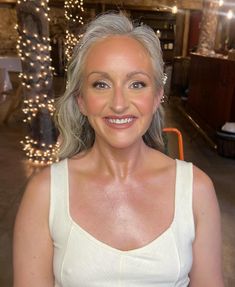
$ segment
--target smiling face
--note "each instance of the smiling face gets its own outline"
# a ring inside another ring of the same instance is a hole
[[[151,122],[153,114],[158,106],[160,101],[160,96],[155,87],[153,69],[149,55],[143,46],[136,40],[126,36],[112,36],[94,44],[90,49],[87,55],[84,68],[82,93],[78,97],[79,110],[87,117],[96,134],[96,141],[101,141],[114,147],[119,148],[124,148],[136,143],[142,142],[142,137],[147,130]]]

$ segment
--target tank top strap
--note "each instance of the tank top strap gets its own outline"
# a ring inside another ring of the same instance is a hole
[[[50,170],[51,168],[51,176],[50,199],[50,203],[49,222],[50,230],[52,235],[56,233],[59,229],[61,234],[66,231],[69,225],[68,206],[68,195],[69,197],[68,189],[69,191],[68,182],[68,173],[67,158],[57,163],[52,164]]]
[[[195,230],[194,226],[193,207],[193,167],[192,163],[187,162],[180,160],[176,160],[176,172],[175,195],[175,221],[177,228],[189,235],[193,238]]]

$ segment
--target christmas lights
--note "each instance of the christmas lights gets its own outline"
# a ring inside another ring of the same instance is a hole
[[[25,98],[23,104],[23,112],[25,116],[24,121],[30,128],[32,131],[32,126],[39,120],[41,116],[53,117],[54,111],[54,101],[49,94],[51,83],[53,68],[51,65],[50,50],[50,38],[37,34],[34,30],[33,34],[31,30],[26,24],[25,27],[21,22],[21,28],[17,24],[15,28],[18,30],[19,36],[17,43],[18,54],[22,62],[23,71],[19,76],[24,90]],[[47,165],[57,160],[57,155],[59,147],[58,144],[51,144],[50,140],[41,143],[41,138],[35,139],[33,135],[26,136],[24,141],[21,141],[24,150],[30,162],[34,163],[34,164]],[[50,21],[48,14],[49,10],[50,10],[47,4],[49,0],[34,1],[26,0],[17,0],[18,5],[24,4],[36,10],[31,12],[34,16],[34,13],[43,17],[42,21],[44,22]]]
[[[46,143],[41,143],[41,149],[35,148],[36,144],[38,147],[38,142],[33,140],[28,136],[26,136],[24,141],[20,141],[24,146],[23,150],[25,151],[30,163],[31,163],[44,166],[45,165],[49,165],[56,161],[58,161],[58,157],[59,143],[53,144],[55,145],[50,145],[47,147]]]
[[[230,9],[227,13],[227,17],[230,21],[233,17],[233,11],[231,10]]]
[[[172,14],[176,14],[178,11],[177,0],[175,0],[174,3],[174,4],[171,9]]]
[[[219,5],[220,7],[223,6],[224,2],[223,0],[219,0]]]
[[[83,25],[84,24],[82,15],[84,11],[83,4],[83,0],[66,0],[64,4],[65,16],[67,23],[68,29],[66,30],[65,49],[65,55],[67,63],[68,63],[72,55],[73,51],[74,48],[79,41],[81,35],[77,32],[79,27]]]
[[[175,14],[178,12],[178,8],[175,4],[172,8],[172,13]]]

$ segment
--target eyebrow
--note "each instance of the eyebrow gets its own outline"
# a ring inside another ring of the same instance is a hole
[[[150,80],[151,78],[151,76],[147,73],[146,72],[137,70],[138,71],[133,71],[127,74],[127,78],[130,78],[136,75],[140,74],[145,76],[149,78]],[[110,79],[110,77],[108,73],[101,71],[93,71],[91,72],[86,76],[89,77],[94,74],[98,74],[105,77],[106,78]]]
[[[137,71],[139,70],[135,71],[134,71],[127,74],[127,77],[130,78],[136,75],[140,74],[146,76],[150,79],[151,79],[151,76],[147,73],[143,71]]]
[[[87,78],[94,74],[98,74],[107,78],[110,78],[109,74],[105,72],[99,71],[94,71],[90,72],[87,76]]]

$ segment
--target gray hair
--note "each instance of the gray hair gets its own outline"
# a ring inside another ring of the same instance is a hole
[[[94,43],[109,36],[118,35],[124,35],[135,39],[143,45],[147,51],[151,59],[154,72],[154,78],[156,89],[161,90],[164,86],[164,78],[162,53],[159,40],[154,31],[149,27],[145,25],[136,26],[123,14],[108,13],[100,16],[90,22],[74,50],[72,58],[68,67],[67,78],[67,86],[64,95],[60,97],[57,103],[56,122],[60,132],[60,150],[59,157],[62,159],[67,157],[71,157],[80,152],[91,148],[95,139],[95,133],[88,120],[79,110],[76,98],[82,90],[82,83],[84,67],[87,53]],[[154,114],[149,128],[143,136],[144,142],[149,146],[158,150],[163,150],[162,128],[163,126],[163,111],[161,105]]]

